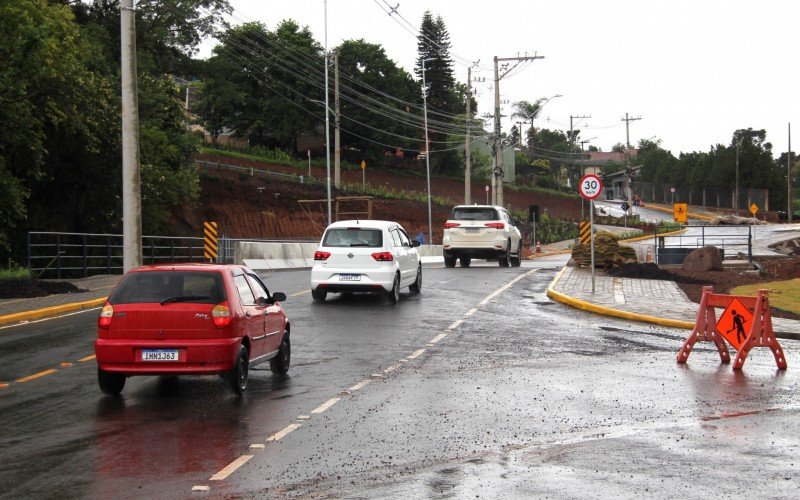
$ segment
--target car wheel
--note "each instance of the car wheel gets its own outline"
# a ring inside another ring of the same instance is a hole
[[[314,301],[320,302],[324,302],[326,298],[327,294],[327,292],[323,290],[312,290],[312,297]]]
[[[290,365],[291,354],[291,350],[289,334],[288,332],[284,332],[283,338],[277,355],[270,360],[270,368],[272,373],[278,375],[283,375],[287,373]]]
[[[461,267],[466,268],[470,267],[471,262],[471,258],[469,257],[462,257],[459,259]]]
[[[519,242],[517,250],[516,255],[511,257],[511,265],[514,267],[520,267],[521,265],[521,249],[522,243],[521,241]]]
[[[125,376],[121,374],[108,372],[98,368],[98,380],[99,386],[102,392],[109,395],[119,395],[123,389],[125,384],[126,378]]]
[[[243,394],[246,389],[248,381],[249,361],[248,349],[242,344],[237,355],[233,369],[229,373],[229,381],[235,393],[239,395]]]
[[[499,266],[502,267],[509,267],[510,263],[510,241],[507,246],[506,251],[502,254],[498,256]]]
[[[400,278],[399,274],[396,274],[394,280],[392,288],[388,293],[388,297],[391,303],[395,304],[399,302],[400,296]]]
[[[453,268],[456,264],[457,258],[454,256],[449,257],[445,256],[444,261],[445,267],[449,268]]]
[[[410,285],[409,289],[411,293],[417,294],[421,292],[422,280],[422,274],[421,265],[419,265],[415,282]]]

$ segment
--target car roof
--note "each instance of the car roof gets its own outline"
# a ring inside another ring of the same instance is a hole
[[[474,204],[476,205],[457,205],[452,209],[469,208],[487,208],[498,209],[502,209],[504,208],[500,206],[488,205],[480,205]]]
[[[228,270],[242,270],[247,268],[241,265],[227,264],[201,263],[171,263],[167,264],[144,265],[137,267],[128,272],[178,271],[201,272],[218,272]]]
[[[359,227],[379,229],[387,229],[392,226],[401,224],[391,221],[363,219],[359,219],[357,220],[352,220],[338,221],[331,224],[328,228],[336,228]]]

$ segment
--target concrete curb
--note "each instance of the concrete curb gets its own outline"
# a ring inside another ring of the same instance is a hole
[[[563,267],[557,274],[547,289],[547,296],[555,301],[563,303],[572,307],[602,315],[616,317],[629,320],[650,323],[670,327],[692,330],[696,326],[694,322],[664,318],[610,308],[572,297],[557,291],[553,288],[567,268]],[[776,338],[795,340],[800,340],[800,333],[774,331]]]
[[[95,299],[79,302],[70,303],[33,310],[16,313],[0,316],[0,325],[30,321],[44,318],[60,314],[103,306],[108,297],[102,297]]]

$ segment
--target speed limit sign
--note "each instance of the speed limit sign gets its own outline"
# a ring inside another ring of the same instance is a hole
[[[599,197],[603,190],[603,184],[600,178],[596,174],[585,174],[580,180],[579,185],[579,193],[584,199],[593,200]]]

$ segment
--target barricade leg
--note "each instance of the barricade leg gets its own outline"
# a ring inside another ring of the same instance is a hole
[[[718,350],[720,357],[722,363],[730,363],[730,354],[723,338],[715,331],[716,317],[714,307],[708,306],[708,297],[713,291],[713,287],[707,286],[703,288],[703,293],[694,328],[683,344],[677,356],[677,362],[682,364],[686,362],[696,342],[701,341],[710,341],[714,343]]]
[[[772,324],[767,290],[759,290],[754,313],[754,319],[747,337],[741,348],[739,350],[734,360],[733,369],[738,370],[742,368],[750,350],[755,347],[767,347],[771,349],[777,365],[778,369],[784,370],[787,369],[787,365],[784,352],[777,340],[774,334]]]

